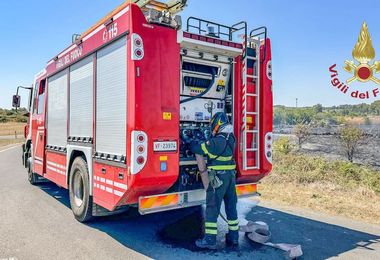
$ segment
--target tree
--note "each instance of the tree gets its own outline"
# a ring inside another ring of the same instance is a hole
[[[313,108],[314,112],[317,113],[322,113],[323,111],[323,106],[320,104],[316,104],[318,105],[314,105]]]
[[[365,139],[365,135],[363,131],[360,129],[354,126],[349,125],[343,127],[339,130],[338,137],[342,147],[343,148],[348,160],[352,163],[355,155],[358,151],[358,149]]]
[[[304,144],[309,138],[311,133],[310,132],[310,125],[307,125],[302,123],[298,123],[294,128],[293,130],[293,134],[297,137],[298,141],[298,147],[299,149],[302,148],[302,144]]]

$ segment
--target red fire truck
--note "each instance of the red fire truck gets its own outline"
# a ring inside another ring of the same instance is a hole
[[[237,142],[236,156],[237,166],[237,192],[239,197],[257,195],[257,182],[272,170],[272,80],[271,47],[265,26],[248,32],[246,21],[229,26],[193,17],[182,23],[179,13],[186,4],[186,0],[175,0],[168,3],[134,0],[123,4],[81,35],[73,35],[73,44],[50,60],[45,68],[35,76],[31,96],[29,121],[25,129],[26,142],[23,146],[23,162],[28,171],[28,177],[31,184],[49,180],[61,187],[69,190],[71,207],[76,219],[83,222],[94,216],[111,214],[132,206],[138,207],[140,213],[145,214],[199,205],[205,203],[205,194],[197,167],[195,156],[190,151],[189,144],[192,140],[203,141],[210,137],[209,122],[213,114],[220,111],[226,112],[233,124]],[[13,98],[14,106],[19,106],[19,96]]]

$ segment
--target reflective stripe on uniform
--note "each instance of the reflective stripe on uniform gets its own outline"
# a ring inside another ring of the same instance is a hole
[[[226,162],[227,161],[231,161],[232,160],[232,156],[226,157],[220,156],[215,159],[217,161],[222,161]]]
[[[239,230],[239,226],[237,225],[235,226],[229,226],[229,230],[234,231],[235,231]]]
[[[224,156],[218,156],[210,153],[207,148],[205,143],[202,143],[201,146],[202,151],[212,159],[216,159],[216,161],[230,161],[234,158],[231,156],[226,157]]]
[[[238,223],[239,225],[239,223],[238,219],[234,220],[228,220],[229,230],[233,231],[237,231],[239,228]]]
[[[217,223],[209,222],[205,222],[205,227],[207,228],[211,228],[209,227],[213,228],[217,228]]]
[[[236,167],[235,163],[234,165],[216,165],[208,166],[209,169],[218,170],[234,170]]]
[[[206,144],[204,143],[202,143],[201,146],[202,151],[206,154],[209,154],[208,149],[207,151]]]
[[[239,221],[237,220],[228,220],[228,224],[231,225],[238,225],[239,223]]]
[[[205,234],[216,235],[217,235],[217,230],[215,229],[207,229],[206,227],[205,232]]]

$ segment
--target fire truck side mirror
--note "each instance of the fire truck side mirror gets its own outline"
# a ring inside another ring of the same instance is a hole
[[[17,95],[13,95],[12,106],[15,108],[19,108],[20,106],[21,100],[21,96]]]

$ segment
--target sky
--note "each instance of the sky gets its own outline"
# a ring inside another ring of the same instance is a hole
[[[380,30],[378,14],[380,13],[380,1],[376,0],[316,0],[312,1],[298,0],[206,0],[188,0],[188,5],[181,15],[185,23],[188,16],[194,16],[228,25],[244,20],[248,22],[250,29],[265,25],[272,44],[273,81],[274,103],[278,105],[294,106],[297,98],[299,106],[310,106],[318,103],[327,106],[364,103],[363,101],[344,95],[331,86],[329,67],[336,63],[340,79],[345,80],[351,76],[343,70],[344,60],[353,60],[351,52],[356,43],[363,21],[367,22],[373,45],[380,61]],[[72,34],[83,32],[122,2],[124,0],[67,0],[63,1],[53,0],[37,0],[31,1],[22,0],[18,1],[0,1],[0,30],[2,34],[0,42],[0,107],[10,108],[12,96],[19,85],[27,86],[31,85],[35,74],[45,67],[47,62],[70,44]],[[366,91],[376,87],[375,83],[353,83],[352,88]],[[27,100],[27,92],[21,92],[24,106]],[[372,98],[364,102],[374,102],[377,98]]]

